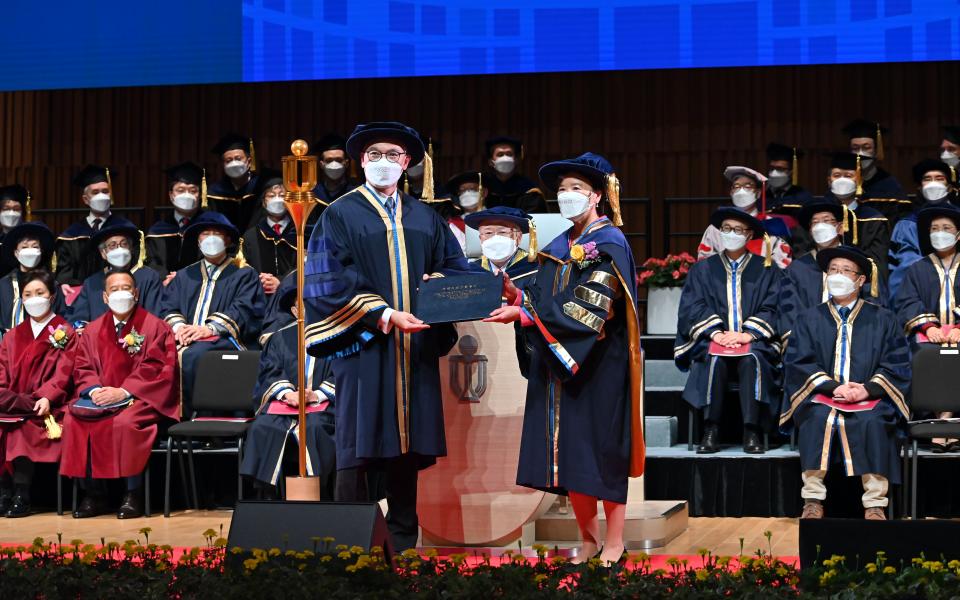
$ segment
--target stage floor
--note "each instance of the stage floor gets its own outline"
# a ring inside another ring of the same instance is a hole
[[[204,545],[203,532],[209,528],[219,532],[222,525],[224,538],[228,535],[232,511],[185,511],[174,513],[167,519],[161,516],[125,521],[109,516],[78,520],[66,515],[59,517],[53,513],[38,514],[27,518],[0,520],[0,544],[30,543],[35,537],[42,537],[46,540],[56,540],[59,531],[64,542],[80,539],[87,543],[99,544],[101,536],[108,541],[145,540],[139,530],[149,526],[149,542],[177,546]],[[745,517],[747,518],[689,518],[689,528],[664,547],[651,550],[649,554],[696,555],[702,547],[720,555],[737,555],[740,551],[739,537],[744,539],[744,553],[753,554],[758,548],[769,551],[764,532],[770,530],[772,553],[777,556],[796,556],[798,552],[798,519]]]

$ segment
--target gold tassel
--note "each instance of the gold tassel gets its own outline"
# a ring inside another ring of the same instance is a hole
[[[877,266],[875,262],[872,258],[868,258],[871,264],[871,278],[870,282],[871,286],[871,291],[870,293],[871,297],[876,298],[878,297],[878,290],[879,286],[877,276],[878,278],[878,271]]]
[[[877,146],[875,154],[876,160],[880,161],[884,160],[884,151],[882,135],[880,124],[876,122],[876,144]]]
[[[607,200],[611,208],[612,220],[613,224],[618,227],[622,227],[623,223],[620,208],[620,183],[615,173],[610,173],[607,177]]]
[[[109,168],[105,166],[105,175],[107,180],[109,197],[110,195],[111,204],[115,203],[115,199],[113,194],[111,178]]]
[[[856,190],[856,196],[859,197],[863,194],[862,183],[862,179],[861,158],[859,152],[856,156],[856,166],[855,170]]]
[[[478,204],[478,211],[484,210],[483,184],[482,183],[482,172],[478,172],[478,193],[479,197]]]
[[[410,192],[408,176],[405,171],[404,176],[403,193],[408,196]]]
[[[27,189],[26,200],[26,204],[24,208],[24,222],[28,222],[32,221],[31,193]]]
[[[139,255],[138,260],[135,266],[132,270],[135,271],[143,267],[146,257],[146,253],[145,236],[143,231],[141,229],[140,234],[139,251]]]
[[[433,165],[433,150],[432,139],[428,141],[428,150],[424,157],[424,165],[422,191],[421,197],[426,201],[431,202],[435,200]]]
[[[950,171],[951,175],[951,180],[954,184],[958,183],[957,178],[957,171],[955,167],[953,166],[949,166]],[[29,193],[28,195],[28,208],[29,206]]]
[[[529,231],[528,256],[528,262],[533,262],[537,261],[538,245],[536,227],[535,223],[533,219],[529,219],[528,222]]]
[[[772,254],[773,242],[771,237],[766,233],[764,233],[764,244],[765,248],[764,267],[769,268],[772,264]]]
[[[856,214],[851,210],[850,210],[846,204],[841,204],[843,211],[843,225],[844,233],[852,233],[852,245],[858,245],[858,235],[856,218]],[[850,224],[851,217],[853,222],[852,227]]]
[[[252,138],[249,139],[250,161],[250,171],[257,172],[256,157],[254,143]]]
[[[792,176],[791,181],[793,186],[798,186],[798,159],[796,147],[793,148],[792,169]]]
[[[62,427],[56,421],[52,415],[47,415],[44,421],[44,426],[47,431],[47,438],[53,440],[60,439],[62,436]]]
[[[55,251],[52,254],[50,261],[50,272],[54,274],[57,270],[57,255]]]
[[[239,240],[238,250],[233,260],[235,265],[239,268],[242,268],[248,265],[247,264],[243,251],[243,239],[242,236]]]
[[[207,181],[205,173],[205,168],[202,169],[201,192],[201,206],[204,210],[208,207],[207,192]]]

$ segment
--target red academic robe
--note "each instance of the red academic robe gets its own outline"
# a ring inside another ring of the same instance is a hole
[[[87,473],[88,446],[93,478],[115,478],[139,475],[146,466],[158,429],[157,424],[164,418],[175,420],[179,418],[179,379],[175,339],[169,325],[138,306],[118,338],[111,311],[106,313],[88,325],[78,345],[75,365],[73,402],[92,388],[103,386],[123,388],[134,397],[132,404],[114,414],[94,419],[77,417],[68,411],[65,421],[61,474],[72,477],[84,477]],[[140,351],[132,354],[122,347],[120,340],[134,329],[144,337]]]
[[[78,337],[68,323],[56,314],[47,326],[55,329],[61,325],[67,332],[67,343],[64,349],[55,348],[49,339],[50,333],[46,327],[35,339],[29,318],[7,333],[0,342],[0,414],[7,416],[33,416],[21,423],[0,424],[0,466],[22,456],[36,462],[58,462],[61,453],[59,439],[53,440],[48,437],[43,418],[34,416],[33,407],[38,399],[47,398],[51,405],[51,412],[58,423],[63,421],[64,406],[72,389],[72,374]]]

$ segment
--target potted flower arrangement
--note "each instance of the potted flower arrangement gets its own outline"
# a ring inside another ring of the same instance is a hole
[[[670,254],[663,258],[650,258],[645,261],[639,271],[639,283],[648,286],[646,327],[649,334],[670,335],[676,334],[678,312],[681,293],[689,269],[697,260],[688,253],[684,252],[676,255]]]

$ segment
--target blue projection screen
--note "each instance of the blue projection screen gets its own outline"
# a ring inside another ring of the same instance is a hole
[[[105,0],[76,3],[41,3],[18,0],[3,8],[7,27],[0,39],[0,90],[471,74],[954,60],[960,58],[960,0],[534,0],[530,1],[272,0],[175,0],[153,3]]]

